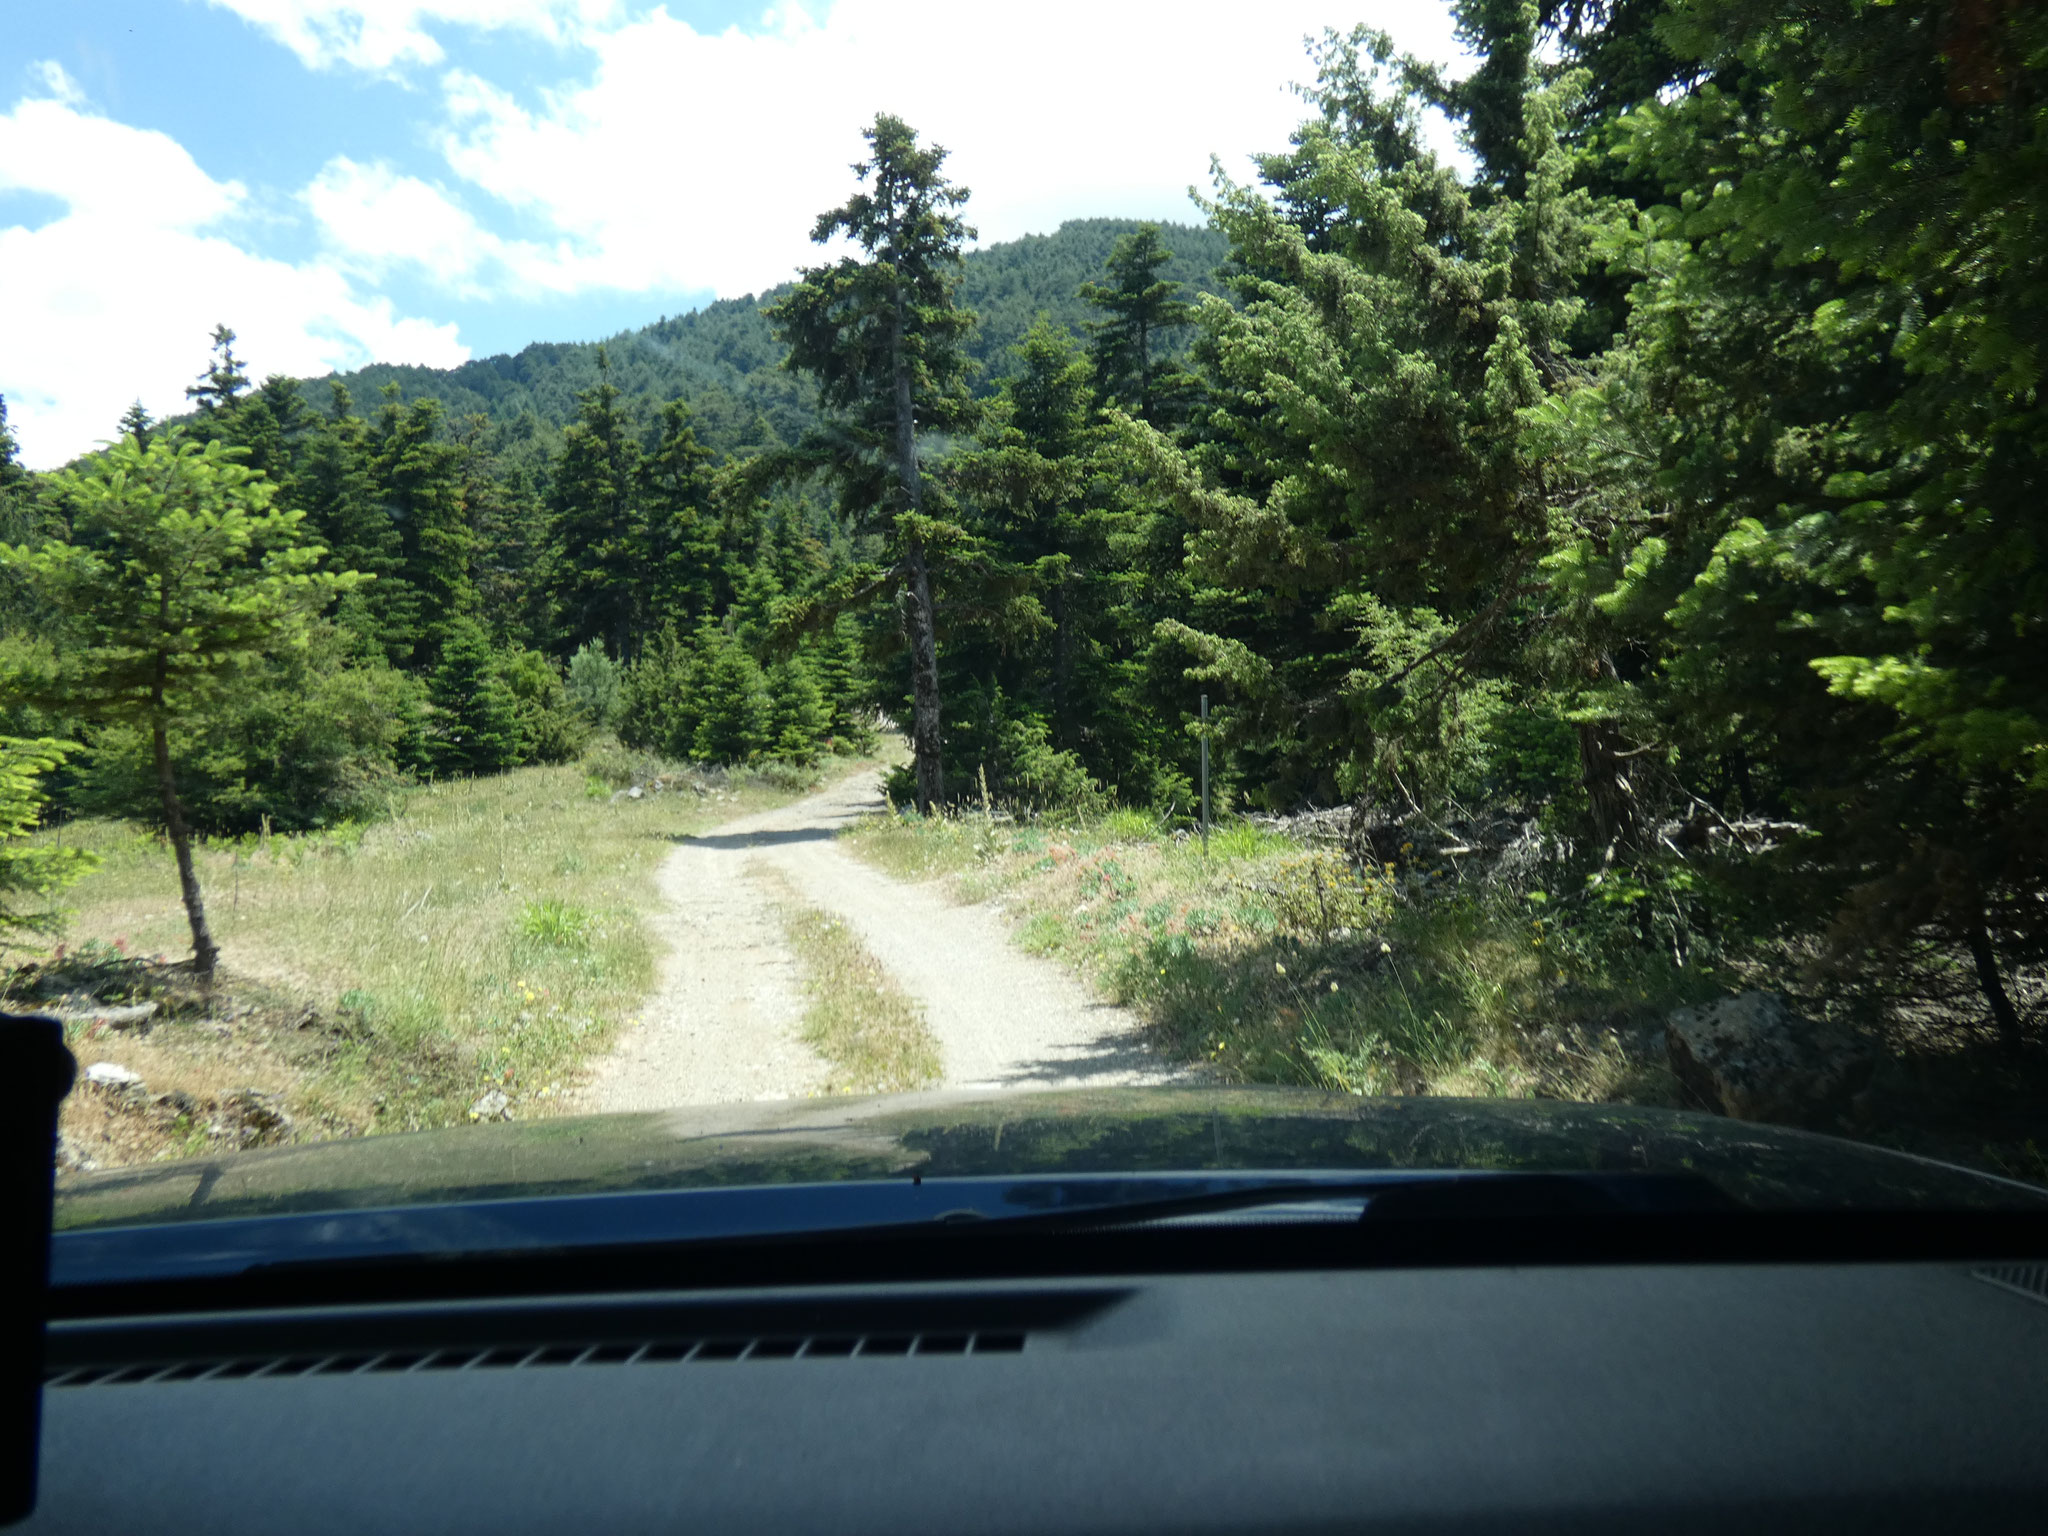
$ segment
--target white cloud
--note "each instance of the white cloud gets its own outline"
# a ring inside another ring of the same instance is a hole
[[[453,327],[399,316],[386,298],[360,298],[344,272],[327,263],[293,264],[252,254],[220,228],[247,207],[248,193],[239,183],[214,181],[172,138],[89,115],[70,100],[41,98],[22,101],[0,121],[0,189],[42,192],[64,201],[68,211],[40,228],[0,227],[0,385],[27,462],[37,468],[60,463],[112,435],[121,410],[137,396],[157,415],[185,409],[183,389],[203,368],[211,327],[224,320],[238,330],[241,352],[256,369],[304,376],[379,360],[448,366],[468,356]]]
[[[83,91],[77,81],[55,60],[41,60],[31,66],[31,71],[42,83],[49,96],[67,105],[82,105],[85,99]]]
[[[502,243],[438,188],[382,163],[365,166],[343,156],[331,160],[300,196],[331,246],[355,267],[377,277],[395,266],[410,263],[429,269],[451,284],[463,284],[500,252]]]
[[[476,298],[493,291],[527,297],[568,293],[589,285],[591,271],[602,264],[600,256],[565,239],[552,246],[503,238],[490,231],[442,189],[381,162],[365,166],[342,155],[330,161],[299,197],[315,220],[332,262],[373,281],[400,267],[409,267],[463,297]]]
[[[1013,238],[1082,215],[1194,218],[1185,188],[1206,183],[1212,153],[1244,176],[1251,151],[1280,148],[1306,110],[1288,86],[1310,73],[1302,39],[1360,14],[1325,0],[1267,0],[1267,4],[1103,4],[1098,0],[841,0],[817,17],[793,4],[766,16],[763,30],[705,35],[662,11],[582,37],[597,61],[589,80],[545,95],[533,109],[478,75],[455,68],[442,78],[450,124],[442,145],[450,168],[473,187],[559,230],[572,247],[519,263],[525,282],[558,289],[754,291],[816,256],[806,237],[815,213],[844,199],[862,146],[858,130],[880,110],[892,111],[952,152],[948,172],[975,192],[969,215],[985,241]],[[1454,55],[1447,9],[1436,0],[1385,0],[1363,18],[1393,31],[1401,45],[1447,62]]]
[[[569,42],[613,13],[614,0],[210,0],[214,5],[233,11],[291,50],[308,69],[341,65],[378,73],[391,73],[403,67],[437,64],[445,58],[444,47],[428,28],[452,25],[475,29],[523,31],[554,43]]]

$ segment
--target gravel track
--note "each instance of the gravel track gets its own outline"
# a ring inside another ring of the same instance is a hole
[[[681,842],[657,875],[665,906],[653,924],[667,951],[644,1018],[599,1065],[582,1099],[593,1110],[642,1110],[686,1104],[799,1097],[820,1091],[827,1068],[796,1036],[803,998],[772,902],[749,871],[765,863],[783,873],[805,901],[845,921],[902,989],[919,1004],[940,1048],[944,1088],[1103,1086],[1178,1080],[1181,1074],[1148,1052],[1130,1010],[1101,1002],[1059,965],[1017,951],[999,912],[952,903],[937,882],[908,885],[852,858],[835,840],[840,829],[883,808],[879,773],[866,771],[787,807],[738,820]]]

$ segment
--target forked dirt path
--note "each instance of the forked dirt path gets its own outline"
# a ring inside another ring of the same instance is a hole
[[[1130,1011],[1100,1001],[1060,966],[1016,950],[998,912],[951,903],[939,884],[902,883],[858,861],[834,841],[840,828],[883,808],[878,773],[868,771],[782,809],[741,819],[681,842],[657,876],[667,906],[655,924],[666,949],[654,998],[580,1094],[584,1107],[605,1111],[796,1097],[820,1091],[826,1067],[797,1036],[803,997],[771,898],[749,871],[762,864],[780,871],[805,901],[844,920],[923,1013],[940,1048],[944,1087],[1102,1086],[1174,1080],[1179,1073],[1145,1049]]]

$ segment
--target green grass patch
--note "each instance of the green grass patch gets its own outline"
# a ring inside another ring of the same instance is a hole
[[[809,1001],[802,1023],[802,1038],[830,1065],[829,1092],[902,1092],[936,1083],[942,1074],[938,1045],[916,1003],[904,993],[848,927],[836,917],[801,901],[787,881],[770,869],[759,875],[774,888],[779,913]]]

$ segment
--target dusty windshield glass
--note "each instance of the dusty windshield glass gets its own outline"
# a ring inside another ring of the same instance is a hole
[[[57,1149],[66,1200],[140,1212],[133,1171],[261,1152],[273,1193],[583,1188],[702,1158],[643,1154],[644,1114],[694,1106],[706,1135],[832,1122],[813,1161],[717,1179],[868,1176],[830,1150],[862,1094],[981,1106],[885,1134],[997,1168],[988,1097],[1055,1088],[1089,1130],[1016,1136],[1065,1164],[1690,1165],[1700,1146],[1788,1200],[1877,1201],[1908,1164],[1841,1163],[1788,1127],[2047,1183],[2040,1038],[2048,856],[2039,358],[2048,191],[2033,160],[2048,16],[2025,7],[1714,1],[1012,8],[852,0],[772,8],[611,0],[219,0],[174,8],[112,0],[12,18],[0,119],[0,904],[9,1010],[57,1016],[81,1068]],[[1221,1117],[1354,1130],[1196,1146]],[[1448,1098],[1475,1106],[1402,1141],[1399,1106]],[[335,1144],[442,1131],[390,1155]]]

